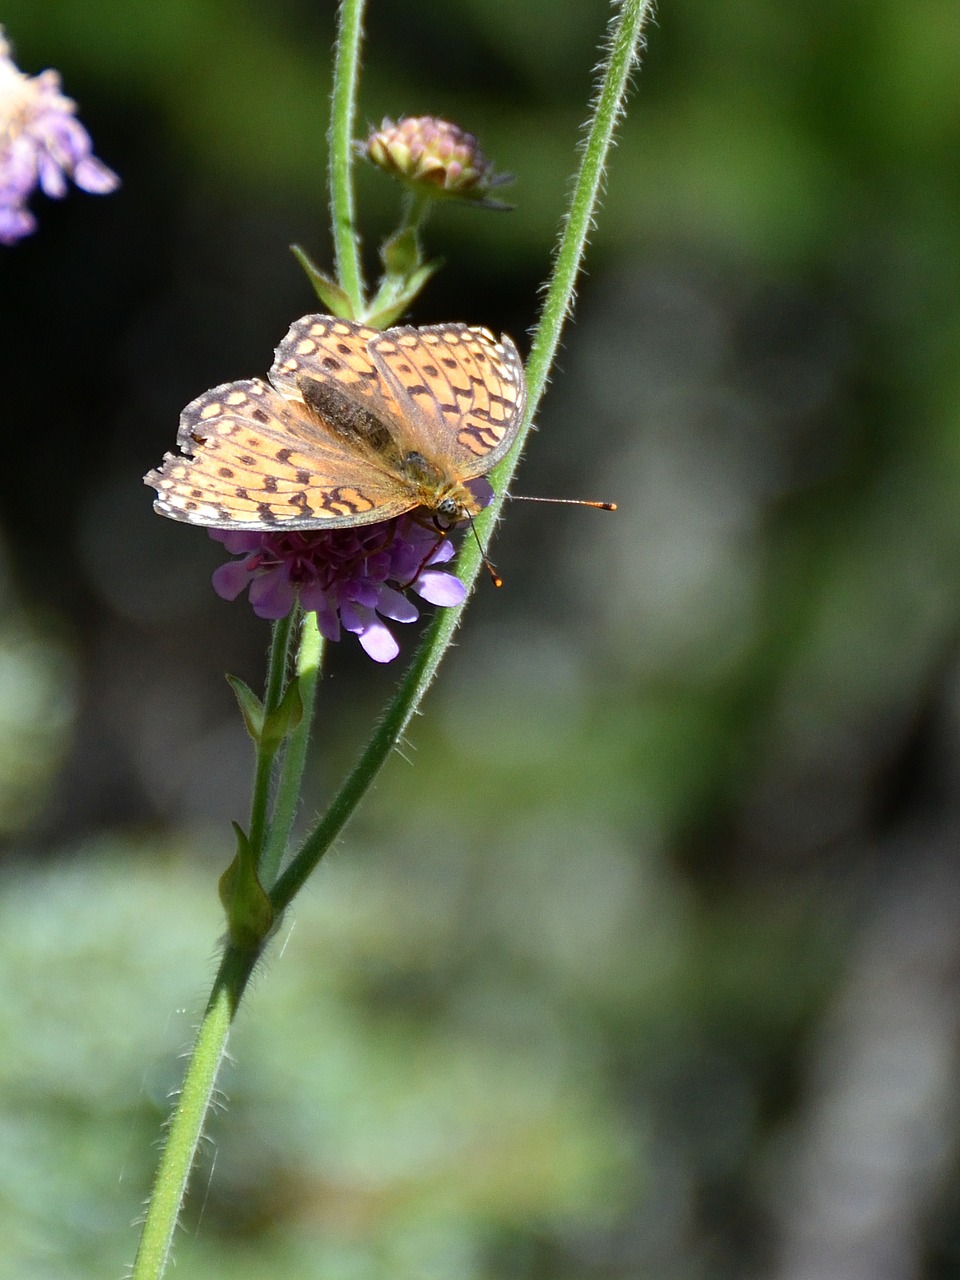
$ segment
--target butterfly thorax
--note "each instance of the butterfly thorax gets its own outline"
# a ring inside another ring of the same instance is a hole
[[[429,511],[438,527],[448,529],[462,520],[478,515],[481,508],[474,495],[466,485],[444,472],[442,468],[420,452],[410,450],[402,459],[401,470],[404,477],[417,492],[420,500],[419,505]]]
[[[438,526],[446,529],[479,512],[480,507],[468,488],[441,465],[419,450],[405,449],[389,423],[378,416],[367,406],[352,399],[336,386],[321,383],[311,377],[299,377],[298,386],[305,404],[314,411],[323,427],[402,481],[419,506],[428,510]]]

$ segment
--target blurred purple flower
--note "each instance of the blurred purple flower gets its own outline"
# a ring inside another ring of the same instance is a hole
[[[68,178],[85,191],[98,194],[114,191],[120,179],[92,153],[92,142],[86,130],[75,117],[76,103],[62,94],[59,73],[49,69],[32,78],[20,71],[10,56],[10,47],[0,26],[0,243],[12,244],[35,231],[36,221],[25,205],[37,187],[48,197],[62,198],[68,190]]]
[[[224,544],[229,552],[242,558],[220,566],[213,575],[213,587],[223,599],[234,600],[249,586],[249,598],[256,615],[264,619],[286,617],[297,600],[306,612],[315,612],[321,634],[329,640],[339,640],[342,629],[356,634],[365,652],[376,662],[387,663],[399,654],[399,646],[383,619],[406,624],[418,620],[419,609],[404,593],[411,589],[429,603],[450,606],[462,603],[466,593],[463,583],[454,575],[434,568],[452,558],[455,550],[450,540],[407,516],[357,528],[280,533],[210,530],[210,536]]]

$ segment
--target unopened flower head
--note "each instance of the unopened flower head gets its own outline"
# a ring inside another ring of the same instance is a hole
[[[84,191],[100,194],[111,192],[120,184],[117,175],[92,154],[92,143],[88,133],[76,118],[76,104],[62,93],[59,73],[48,69],[33,78],[23,74],[12,60],[9,45],[0,26],[0,243],[12,244],[35,231],[36,221],[26,206],[31,195],[38,187],[47,197],[62,198],[68,190],[68,178]]]
[[[339,640],[342,630],[356,634],[363,649],[374,661],[389,662],[399,654],[399,645],[383,619],[401,623],[417,621],[419,610],[406,593],[412,591],[431,604],[449,606],[461,604],[466,595],[464,585],[455,575],[438,568],[455,554],[450,538],[408,516],[353,528],[282,533],[212,530],[209,534],[239,558],[221,566],[213,575],[213,587],[223,599],[236,599],[247,587],[254,612],[265,620],[285,617],[297,601],[306,612],[316,612],[320,633],[329,640]],[[471,483],[484,485],[477,500],[488,501],[492,493],[485,481]]]
[[[453,123],[429,116],[401,118],[397,123],[386,117],[379,128],[373,128],[366,142],[358,144],[359,151],[379,167],[400,179],[419,194],[435,198],[457,198],[475,202],[486,208],[504,210],[511,207],[488,197],[489,190],[511,182],[511,175],[497,175],[479,147],[477,138]]]

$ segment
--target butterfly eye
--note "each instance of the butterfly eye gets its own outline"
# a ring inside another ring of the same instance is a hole
[[[455,498],[451,496],[443,499],[437,504],[434,521],[437,527],[445,531],[460,521],[464,514],[462,504]]]

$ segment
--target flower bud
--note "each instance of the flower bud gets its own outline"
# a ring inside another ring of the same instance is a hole
[[[358,150],[380,168],[397,177],[422,196],[438,199],[457,198],[472,201],[491,209],[506,209],[511,207],[487,198],[489,191],[512,180],[510,175],[496,175],[480,148],[476,137],[450,122],[428,116],[403,118],[395,123],[386,117],[379,128],[372,129],[366,142],[358,144]]]

